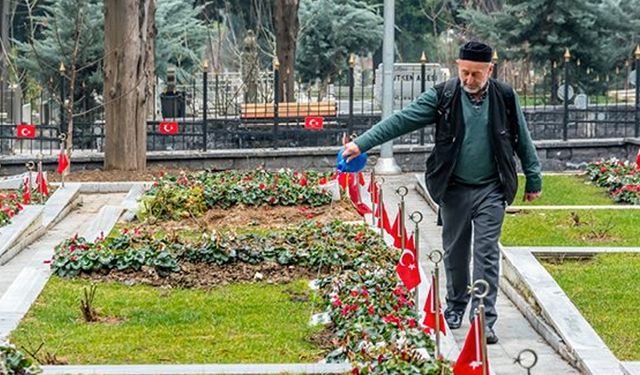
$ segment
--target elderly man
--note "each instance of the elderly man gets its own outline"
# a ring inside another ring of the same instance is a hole
[[[349,160],[379,144],[431,124],[435,124],[435,146],[427,161],[426,182],[430,195],[439,205],[443,228],[442,232],[447,288],[445,319],[451,329],[459,328],[469,301],[467,288],[470,284],[470,257],[473,253],[473,280],[483,279],[489,283],[490,289],[485,301],[487,343],[494,344],[499,340],[493,328],[498,316],[495,307],[499,278],[499,266],[500,254],[498,245],[506,206],[513,202],[517,190],[516,153],[520,159],[526,179],[523,200],[532,201],[541,196],[542,186],[540,164],[515,92],[510,86],[490,78],[493,70],[491,47],[479,42],[468,42],[459,50],[458,76],[428,90],[406,108],[385,119],[345,146],[343,156]],[[474,297],[469,319],[475,314],[478,302]]]

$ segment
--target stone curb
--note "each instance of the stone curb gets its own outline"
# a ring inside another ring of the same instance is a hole
[[[42,218],[44,207],[43,205],[27,205],[19,214],[14,217],[9,225],[5,226],[0,229],[0,259],[0,266],[5,264],[25,247],[32,242],[45,231]]]
[[[135,217],[139,209],[139,204],[138,200],[145,192],[150,186],[150,182],[149,184],[138,184],[132,185],[127,195],[124,199],[121,205],[127,210],[122,214],[122,219],[127,222],[132,221]]]
[[[84,232],[80,233],[80,236],[85,238],[88,242],[92,242],[101,237],[106,237],[115,225],[124,211],[124,207],[120,206],[105,205],[100,210],[91,224]]]
[[[48,199],[44,206],[43,217],[43,225],[45,228],[49,228],[62,219],[80,201],[79,194],[80,184],[71,183],[67,183],[64,188],[59,187]]]
[[[551,276],[538,261],[530,251],[503,249],[504,277],[514,285],[518,285],[523,293],[527,294],[531,300],[535,301],[535,305],[540,308],[540,313],[555,329],[566,344],[569,350],[576,359],[576,365],[583,373],[596,375],[605,374],[621,374],[620,363],[610,350]]]
[[[344,363],[334,364],[228,364],[224,365],[212,364],[177,365],[120,365],[72,366],[42,366],[43,374],[50,375],[77,375],[81,374],[122,375],[171,375],[204,374],[280,374],[285,373],[324,374],[342,374],[351,370],[350,364]]]
[[[82,182],[80,189],[80,193],[125,193],[129,192],[132,186],[149,184],[149,182]]]

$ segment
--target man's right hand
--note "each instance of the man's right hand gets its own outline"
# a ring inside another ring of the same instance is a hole
[[[348,162],[349,162],[356,157],[361,154],[361,152],[358,145],[353,142],[349,142],[343,147],[345,148],[342,154],[343,158]]]

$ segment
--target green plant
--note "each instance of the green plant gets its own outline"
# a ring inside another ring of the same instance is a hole
[[[13,345],[9,344],[0,344],[0,374],[15,375],[33,375],[41,373],[41,371],[38,366],[34,364],[32,360],[28,358]]]
[[[283,170],[274,173],[263,170],[241,171],[207,172],[191,175],[183,173],[179,176],[162,175],[142,198],[142,208],[139,214],[140,218],[152,218],[156,220],[182,219],[190,217],[198,217],[208,209],[215,207],[228,208],[241,204],[249,206],[265,205],[280,206],[302,205],[317,206],[328,204],[331,200],[330,194],[317,188],[318,183],[322,178],[326,179],[328,174],[311,171],[303,172]]]
[[[7,225],[12,221],[10,220],[24,208],[18,200],[18,195],[14,192],[10,192],[8,193],[0,194],[0,227]]]

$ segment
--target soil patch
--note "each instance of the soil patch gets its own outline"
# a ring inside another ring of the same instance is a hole
[[[325,326],[323,330],[313,335],[309,339],[310,343],[319,348],[325,351],[333,350],[338,344],[334,334],[335,327],[332,323]]]
[[[65,182],[107,182],[130,181],[151,181],[158,177],[163,172],[172,175],[179,175],[181,171],[192,172],[196,171],[183,168],[163,168],[158,166],[156,167],[151,167],[143,171],[106,171],[98,169],[74,171],[65,176]],[[60,176],[56,173],[49,173],[48,178],[50,182],[60,182]]]
[[[350,201],[345,199],[331,204],[318,207],[292,206],[236,206],[230,209],[214,208],[206,212],[204,216],[177,221],[169,221],[150,224],[167,233],[176,233],[182,230],[195,229],[206,231],[223,227],[244,227],[248,226],[279,227],[291,225],[309,219],[314,219],[324,224],[335,220],[348,221],[357,221],[361,219]]]
[[[172,273],[165,277],[158,275],[154,268],[144,267],[139,271],[123,271],[113,270],[105,275],[97,273],[81,276],[82,278],[100,281],[112,281],[132,285],[141,284],[159,287],[196,288],[206,289],[241,282],[260,282],[280,284],[288,283],[301,278],[312,279],[319,277],[317,273],[298,266],[282,266],[276,263],[266,262],[255,265],[240,263],[222,266],[200,263],[180,262],[181,272]]]

